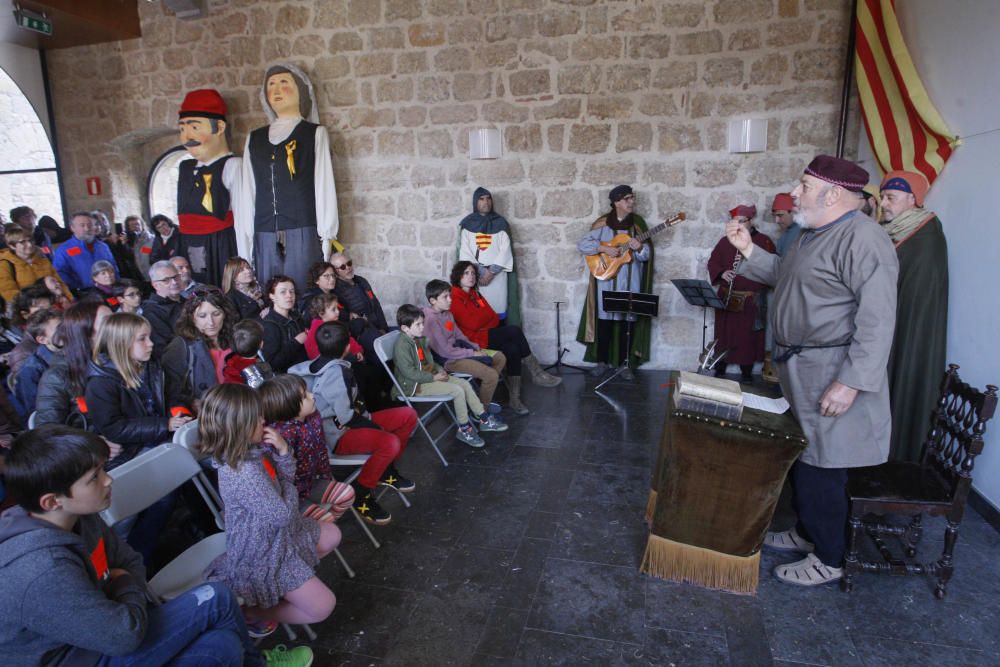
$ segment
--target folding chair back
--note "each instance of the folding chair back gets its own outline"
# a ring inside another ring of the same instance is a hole
[[[157,573],[149,582],[150,590],[159,597],[165,600],[173,599],[204,581],[204,572],[214,559],[226,551],[226,533],[216,533],[200,541],[186,550]]]
[[[142,511],[186,482],[198,476],[202,470],[189,451],[168,442],[141,454],[130,461],[110,471],[113,482],[111,506],[100,514],[102,518],[109,526]]]

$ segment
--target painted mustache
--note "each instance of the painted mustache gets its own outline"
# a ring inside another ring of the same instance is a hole
[[[192,139],[184,143],[183,145],[185,148],[196,147],[202,145],[198,140]]]

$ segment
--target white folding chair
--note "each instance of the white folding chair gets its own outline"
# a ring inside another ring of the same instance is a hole
[[[198,448],[198,420],[193,420],[179,427],[174,433],[172,442],[188,451],[199,464],[200,473],[192,481],[200,494],[210,509],[220,530],[224,530],[223,503],[214,486],[201,468],[201,461],[207,458]]]
[[[437,444],[442,439],[452,430],[450,425],[436,437],[432,437],[426,425],[430,423],[440,410],[445,409],[450,416],[455,428],[459,426],[458,421],[451,404],[453,399],[449,396],[407,396],[389,365],[393,358],[393,348],[398,336],[403,335],[400,331],[392,331],[381,336],[374,341],[374,349],[382,364],[394,385],[401,401],[416,411],[416,404],[426,404],[432,406],[424,414],[419,415],[418,426],[425,435],[444,466],[448,467],[448,463]]]
[[[30,430],[35,428],[36,421],[37,417],[37,412],[33,411],[29,416],[27,423],[27,428]]]

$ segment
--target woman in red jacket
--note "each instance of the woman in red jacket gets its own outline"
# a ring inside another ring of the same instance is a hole
[[[528,410],[520,400],[522,363],[526,367],[532,380],[538,386],[555,386],[561,383],[562,379],[545,372],[533,354],[521,328],[514,325],[502,325],[498,315],[479,293],[477,287],[479,277],[476,265],[468,261],[459,261],[453,267],[450,277],[452,288],[452,300],[451,311],[459,327],[466,336],[482,348],[500,350],[507,358],[507,366],[510,406],[517,414],[529,414]]]

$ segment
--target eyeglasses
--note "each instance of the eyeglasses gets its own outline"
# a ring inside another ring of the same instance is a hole
[[[333,279],[335,278],[335,274],[326,272],[320,275],[319,278],[324,279]],[[338,267],[336,268],[340,268],[342,267]]]
[[[178,274],[175,275],[151,281],[153,282],[179,282],[180,278]]]
[[[349,267],[353,267],[353,260],[349,260],[344,263],[345,264],[338,265],[334,265],[335,270],[343,270]]]

